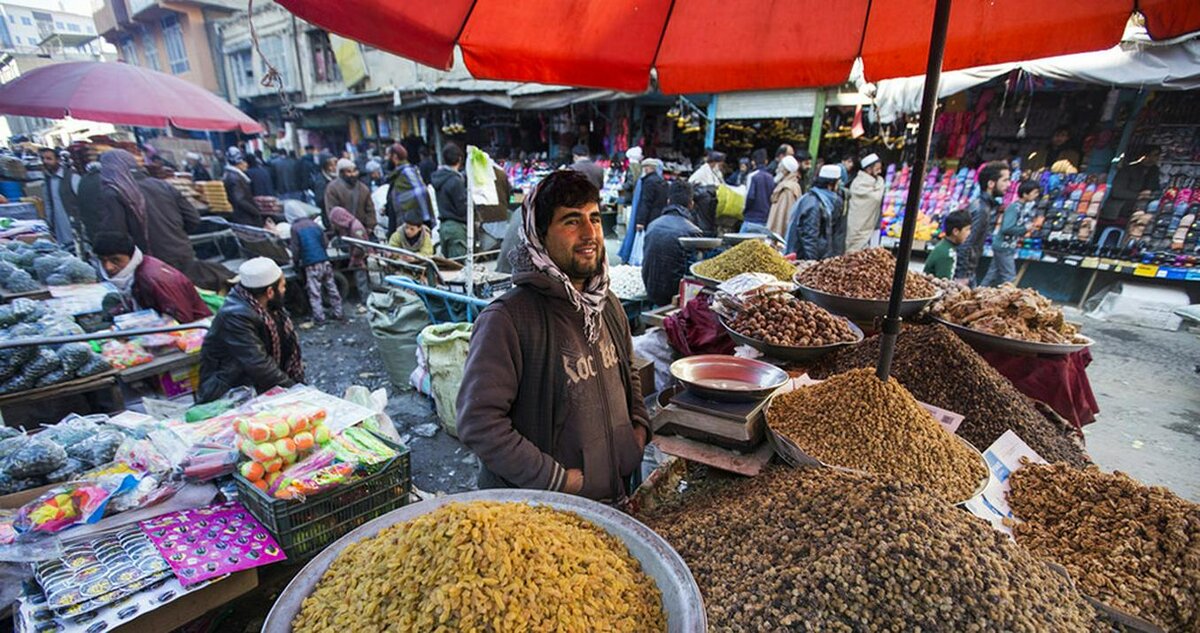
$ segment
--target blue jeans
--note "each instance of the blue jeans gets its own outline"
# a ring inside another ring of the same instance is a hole
[[[986,274],[981,284],[983,286],[998,287],[1004,283],[1013,281],[1016,277],[1015,250],[1002,248],[994,249],[993,257]]]

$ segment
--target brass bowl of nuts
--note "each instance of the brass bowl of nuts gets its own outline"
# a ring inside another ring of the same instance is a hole
[[[845,317],[835,315],[813,303],[797,299],[789,293],[780,292],[754,298],[746,302],[733,320],[719,317],[721,324],[737,344],[750,346],[773,360],[797,362],[811,361],[840,348],[861,343],[865,336],[860,328]]]
[[[889,300],[863,299],[827,293],[796,282],[802,297],[836,314],[844,315],[855,321],[868,323],[887,315]],[[910,319],[943,294],[939,291],[935,295],[924,298],[901,300],[899,316],[904,319]]]

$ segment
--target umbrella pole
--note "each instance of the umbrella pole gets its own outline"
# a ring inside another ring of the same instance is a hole
[[[941,70],[949,24],[951,0],[936,0],[919,121],[916,153],[914,157],[897,260],[887,314],[883,322],[877,376],[882,380],[888,379],[902,320],[899,315],[919,211],[921,194],[931,139],[934,114],[936,109]]]

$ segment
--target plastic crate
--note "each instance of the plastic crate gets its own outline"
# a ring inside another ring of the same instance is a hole
[[[407,504],[412,487],[409,449],[378,438],[399,453],[377,471],[349,484],[306,498],[303,502],[275,499],[256,487],[238,473],[234,474],[240,502],[270,531],[287,555],[289,563],[301,562],[313,556],[337,539],[368,521]]]

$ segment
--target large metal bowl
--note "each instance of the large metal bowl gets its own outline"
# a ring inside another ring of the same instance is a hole
[[[781,369],[765,362],[726,355],[699,355],[676,360],[670,367],[671,374],[697,396],[723,402],[754,402],[769,396],[788,381],[789,375]]]
[[[1094,340],[1081,335],[1087,342],[1065,344],[1045,343],[1022,340],[990,334],[961,325],[953,323],[935,316],[934,320],[954,331],[959,338],[971,345],[980,348],[1018,354],[1068,355],[1089,347],[1094,344]]]
[[[785,346],[771,344],[742,334],[733,328],[723,317],[719,317],[720,323],[736,343],[749,346],[761,352],[769,358],[783,361],[798,362],[812,361],[840,348],[860,344],[865,338],[864,332],[856,325],[847,319],[849,325],[856,338],[854,341],[842,342],[821,346]]]
[[[716,288],[723,281],[701,275],[696,272],[696,266],[701,262],[694,262],[689,268],[689,272],[691,276],[705,285],[712,288]]]
[[[313,591],[325,572],[341,552],[351,544],[374,536],[384,529],[428,513],[448,503],[478,501],[519,502],[546,506],[573,513],[607,531],[627,546],[631,555],[640,562],[643,570],[656,584],[660,591],[670,633],[705,632],[707,624],[705,612],[699,588],[682,558],[664,539],[644,525],[623,512],[581,497],[545,491],[510,489],[495,489],[469,492],[434,498],[395,510],[363,525],[336,541],[307,564],[282,592],[269,613],[262,629],[264,633],[287,633],[303,602]]]
[[[888,300],[872,300],[841,296],[824,292],[804,285],[794,279],[803,298],[816,304],[836,314],[846,316],[855,321],[868,322],[886,316],[888,308]],[[928,298],[902,300],[899,317],[906,319],[913,317],[933,301],[943,294],[940,292]]]
[[[719,248],[723,243],[720,238],[696,237],[678,237],[678,242],[684,249],[701,250],[709,250]]]

